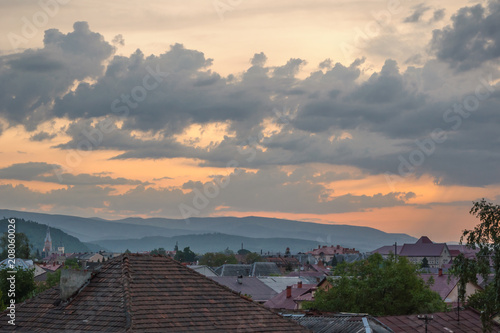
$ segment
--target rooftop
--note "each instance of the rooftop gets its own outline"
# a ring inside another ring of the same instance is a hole
[[[16,306],[16,326],[9,325],[6,320],[0,322],[0,331],[51,332],[76,331],[85,332],[233,332],[242,329],[246,332],[275,332],[279,331],[296,332],[308,332],[305,328],[268,310],[254,302],[241,297],[227,288],[167,257],[126,254],[106,262],[100,271],[93,275],[86,286],[66,301],[60,301],[59,288],[53,288],[40,294],[34,298]]]

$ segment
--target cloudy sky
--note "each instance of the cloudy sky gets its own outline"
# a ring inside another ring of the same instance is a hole
[[[187,218],[193,216],[267,216],[319,222],[369,226],[391,232],[404,232],[417,237],[424,234],[438,241],[458,240],[461,231],[478,223],[468,213],[473,201],[483,197],[498,204],[500,197],[500,71],[500,1],[448,1],[435,2],[366,0],[362,1],[229,0],[155,1],[110,1],[48,0],[39,2],[0,0],[5,15],[0,24],[0,208],[116,219],[130,216]]]

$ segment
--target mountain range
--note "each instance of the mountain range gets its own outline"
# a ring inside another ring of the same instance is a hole
[[[371,251],[383,245],[410,243],[414,243],[417,238],[401,233],[387,233],[374,228],[335,224],[324,224],[272,218],[257,217],[253,216],[240,218],[234,217],[198,217],[187,220],[179,219],[155,218],[142,218],[134,217],[117,220],[107,220],[99,218],[86,218],[73,216],[38,213],[0,209],[0,217],[14,217],[31,220],[58,228],[84,242],[90,242],[109,249],[124,248],[121,244],[134,244],[135,251],[144,251],[153,249],[152,239],[161,240],[170,246],[161,246],[168,250],[173,241],[186,240],[178,237],[191,235],[192,239],[186,246],[196,247],[194,242],[200,242],[204,238],[208,243],[210,238],[219,250],[224,250],[229,246],[231,250],[239,250],[241,242],[251,244],[250,239],[255,239],[256,248],[261,248],[265,251],[270,251],[277,239],[287,239],[288,245],[293,252],[299,252],[292,247],[299,241],[310,241],[299,246],[308,249],[321,245],[340,245],[344,247],[355,248],[361,251]],[[229,236],[238,236],[246,239],[234,237],[234,242],[225,236],[222,242],[220,237],[206,236],[214,233]],[[196,238],[192,235],[204,235]],[[206,245],[206,249],[214,247]],[[231,248],[235,244],[238,248]]]

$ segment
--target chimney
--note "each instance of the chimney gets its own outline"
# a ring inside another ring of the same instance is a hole
[[[300,288],[298,289],[302,288],[302,281],[299,280],[297,286],[297,288]]]
[[[91,277],[91,271],[82,271],[66,269],[61,269],[60,286],[60,297],[63,301],[68,299],[84,286]]]
[[[443,274],[443,272],[442,268],[439,268],[438,271],[438,275],[440,278]]]
[[[287,286],[286,291],[286,298],[290,298],[292,293],[292,286]]]
[[[243,276],[241,275],[240,274],[237,278],[237,282],[238,284],[242,284]]]

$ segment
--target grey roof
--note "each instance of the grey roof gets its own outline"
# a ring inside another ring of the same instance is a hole
[[[227,287],[236,292],[241,293],[241,295],[247,295],[251,297],[253,301],[261,302],[265,302],[273,297],[278,293],[269,287],[256,277],[243,277],[242,284],[238,283],[237,278],[232,276],[226,276],[222,277],[214,276],[210,276],[211,279]]]
[[[285,287],[296,284],[300,281],[304,284],[317,284],[318,282],[315,277],[292,277],[286,276],[276,277],[258,277],[262,282],[272,289],[278,293],[279,293],[287,288]]]
[[[218,276],[213,269],[208,266],[204,265],[189,265],[186,267],[188,267],[194,270],[199,273],[208,277]]]
[[[359,333],[367,331],[365,325],[364,320],[373,333],[386,333],[393,332],[391,329],[384,325],[374,318],[370,316],[356,315],[335,315],[331,316],[292,316],[292,319],[296,320],[300,324],[316,333]]]
[[[215,272],[220,276],[236,276],[234,277],[241,275],[246,276],[250,276],[251,271],[252,269],[252,265],[236,264],[224,264],[216,269]]]
[[[270,276],[281,275],[281,272],[277,266],[276,263],[272,262],[256,262],[252,265],[252,269],[250,275],[255,277],[262,276]]]

